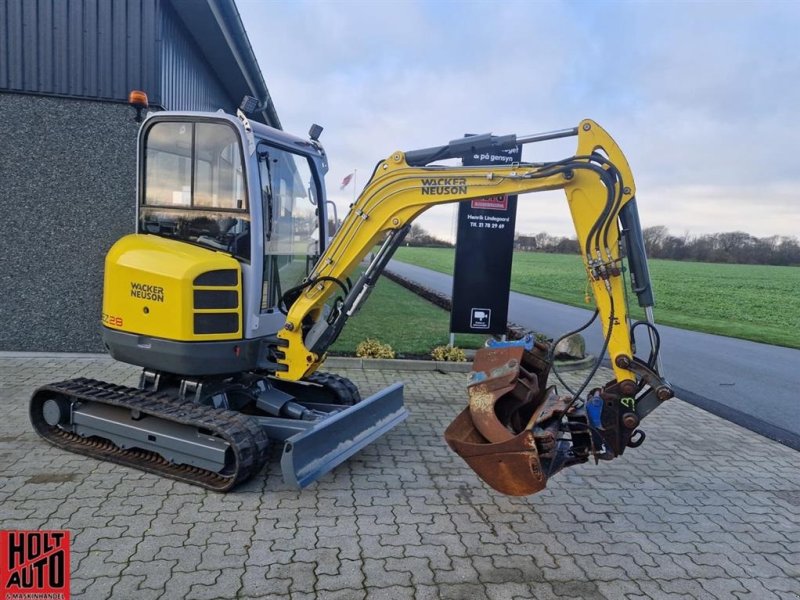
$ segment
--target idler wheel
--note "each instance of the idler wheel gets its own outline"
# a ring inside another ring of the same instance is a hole
[[[42,410],[42,414],[43,418],[48,425],[54,427],[63,423],[69,422],[70,414],[70,404],[65,398],[49,398],[43,403]]]

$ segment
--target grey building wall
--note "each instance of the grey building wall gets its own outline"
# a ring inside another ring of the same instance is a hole
[[[233,0],[0,0],[0,91],[111,100],[125,102],[131,89],[146,91],[152,106],[174,110],[225,110],[232,113],[246,93],[264,102],[264,110],[250,117],[280,129],[280,122]]]
[[[53,351],[103,351],[99,333],[104,255],[113,242],[134,230],[136,136],[138,129],[126,100],[131,89],[146,90],[152,105],[171,110],[234,110],[245,93],[267,100],[262,119],[275,127],[280,125],[233,0],[0,0],[0,252],[0,350]]]
[[[123,104],[5,93],[0,92],[0,327],[0,350],[53,351],[103,351],[99,332],[104,254],[116,239],[134,230],[136,136],[139,126],[132,120],[132,109]]]

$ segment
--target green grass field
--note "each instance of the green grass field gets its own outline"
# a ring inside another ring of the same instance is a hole
[[[683,328],[800,349],[800,267],[788,267],[718,264],[660,260],[650,260],[650,267],[656,298],[655,316],[658,322]],[[586,278],[580,256],[570,255],[516,252],[514,256],[511,287],[515,291],[567,304],[585,307]],[[398,249],[395,257],[399,260],[452,275],[454,249],[406,248]],[[643,318],[643,313],[636,303],[635,297],[631,297],[634,318]]]
[[[432,347],[449,344],[449,313],[401,286],[385,278],[381,278],[369,298],[358,313],[350,319],[336,342],[330,349],[331,354],[344,355],[355,355],[355,347],[366,338],[374,338],[391,345],[400,358],[417,356],[429,358]],[[487,337],[478,335],[458,334],[456,338],[456,345],[462,348],[477,348],[482,346]]]

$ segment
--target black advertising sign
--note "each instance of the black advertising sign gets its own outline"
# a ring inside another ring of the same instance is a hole
[[[454,333],[504,334],[506,329],[515,225],[517,197],[502,195],[464,201],[459,204],[450,329]],[[463,159],[464,166],[493,165],[508,165],[519,162],[521,157],[521,145],[515,149],[473,154]]]

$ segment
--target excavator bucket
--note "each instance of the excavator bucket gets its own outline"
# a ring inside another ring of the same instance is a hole
[[[557,436],[561,419],[571,403],[570,396],[558,396],[553,388],[544,389],[542,385],[546,380],[550,368],[544,352],[534,347],[529,351],[519,345],[482,349],[476,354],[469,388],[469,404],[446,429],[445,438],[449,446],[490,486],[501,493],[517,496],[533,494],[544,489],[548,477],[561,461]]]
[[[403,403],[403,385],[397,382],[355,405],[323,419],[285,440],[281,464],[284,481],[299,488],[305,487],[405,420],[409,414]]]

